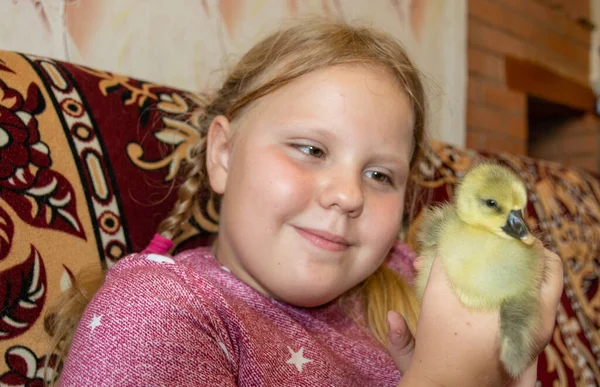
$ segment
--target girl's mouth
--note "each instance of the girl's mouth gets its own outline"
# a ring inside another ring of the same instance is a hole
[[[342,236],[324,231],[319,230],[295,227],[296,231],[305,239],[312,243],[315,246],[328,251],[339,252],[346,250],[351,246],[350,242]]]

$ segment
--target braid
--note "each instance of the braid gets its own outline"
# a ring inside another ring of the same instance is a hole
[[[200,134],[200,140],[191,148],[186,162],[181,185],[178,191],[178,197],[169,215],[159,224],[158,231],[162,236],[173,241],[176,244],[191,235],[184,230],[192,217],[205,231],[217,232],[217,226],[204,218],[202,214],[202,207],[206,208],[210,217],[214,220],[218,220],[218,204],[220,200],[210,187],[206,165],[207,139],[208,130],[215,116],[226,114],[230,103],[228,94],[233,86],[231,81],[227,83],[213,96],[206,95],[198,95],[201,107],[192,114],[199,128]]]
[[[178,197],[168,217],[163,220],[159,226],[159,233],[166,238],[173,240],[182,232],[185,226],[194,215],[195,212],[199,211],[201,204],[201,193],[206,190],[210,191],[207,181],[207,176],[205,160],[206,158],[206,137],[202,137],[190,152],[190,156],[186,164],[183,176],[183,182],[178,191]]]

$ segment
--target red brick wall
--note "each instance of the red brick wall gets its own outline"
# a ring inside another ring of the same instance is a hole
[[[469,69],[467,115],[467,147],[524,154],[528,153],[527,94],[509,89],[506,84],[505,60],[507,56],[539,63],[560,75],[584,85],[588,85],[590,34],[590,29],[581,24],[581,20],[589,20],[589,0],[468,0],[468,63]],[[562,158],[591,165],[590,161],[585,158],[590,151],[588,146],[582,154],[582,161],[578,160],[577,149]],[[593,117],[580,129],[589,137],[598,129]],[[562,135],[573,131],[552,129],[547,136]],[[579,125],[584,120],[569,123],[570,127]],[[572,140],[573,147],[577,148],[578,140]],[[541,147],[533,147],[532,151],[537,152]]]

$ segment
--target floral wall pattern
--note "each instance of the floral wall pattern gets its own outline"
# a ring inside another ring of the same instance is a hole
[[[373,1],[351,0],[172,0],[168,2],[160,0],[5,0],[0,3],[0,49],[10,50],[51,57],[193,91],[203,90],[218,84],[227,68],[258,39],[284,23],[286,18],[315,14],[326,15],[348,21],[371,25],[389,32],[401,40],[422,71],[429,90],[431,111],[430,132],[433,137],[458,145],[464,145],[465,130],[466,58],[466,0],[379,0]]]

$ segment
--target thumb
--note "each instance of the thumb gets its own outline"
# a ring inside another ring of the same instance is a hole
[[[394,311],[390,310],[387,315],[388,334],[387,337],[387,348],[397,367],[402,373],[407,371],[411,361],[415,346],[415,341],[413,336],[409,329],[405,320],[400,314]]]
[[[415,270],[419,272],[420,271],[424,268],[424,259],[422,256],[418,256],[413,262],[413,266]]]

